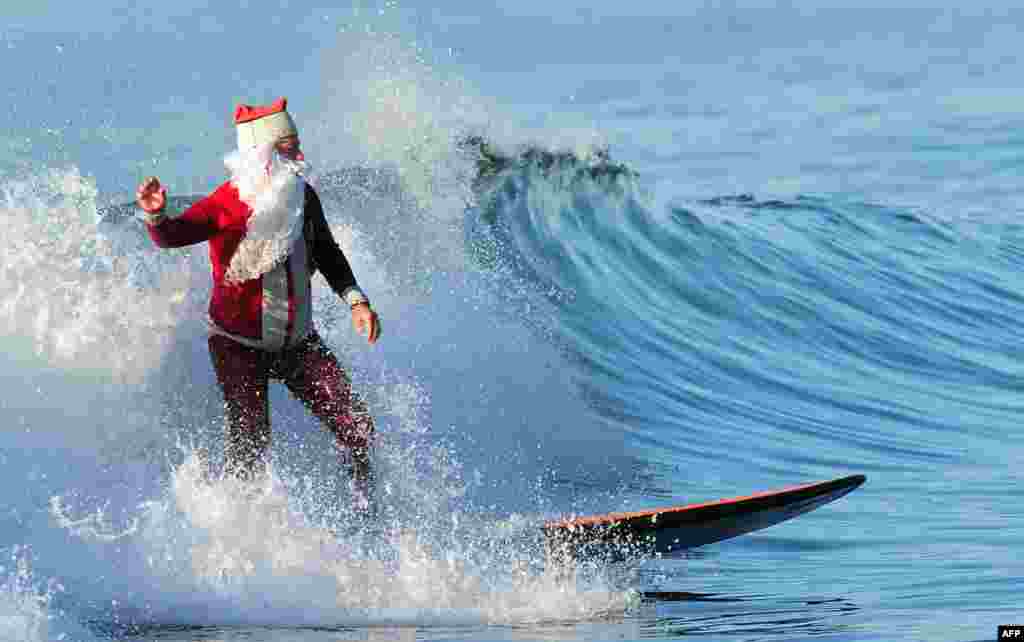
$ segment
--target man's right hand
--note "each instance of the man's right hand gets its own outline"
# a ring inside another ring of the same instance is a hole
[[[167,201],[166,188],[163,188],[158,178],[154,177],[149,177],[140,184],[137,190],[136,197],[136,202],[138,206],[146,212],[152,214],[158,213],[166,207]]]

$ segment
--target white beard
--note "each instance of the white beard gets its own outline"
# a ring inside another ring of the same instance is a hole
[[[225,278],[228,282],[239,283],[257,278],[273,269],[287,258],[302,232],[306,182],[302,176],[308,169],[308,163],[284,159],[274,151],[273,144],[245,152],[237,151],[230,153],[224,160],[231,174],[231,180],[238,190],[240,199],[253,210],[247,223],[245,236],[232,256]]]

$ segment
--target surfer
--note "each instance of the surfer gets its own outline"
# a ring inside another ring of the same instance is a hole
[[[298,132],[283,97],[268,106],[238,105],[234,116],[238,147],[224,158],[231,178],[181,214],[168,213],[166,189],[155,176],[142,181],[135,195],[150,235],[157,247],[176,248],[208,241],[213,283],[209,312],[209,351],[224,400],[226,418],[225,472],[241,479],[253,479],[265,471],[265,458],[271,435],[267,391],[269,378],[279,378],[335,437],[340,449],[351,453],[353,490],[358,508],[368,509],[371,475],[369,454],[375,426],[364,402],[352,391],[350,379],[312,324],[311,276],[319,269],[332,289],[350,306],[353,327],[373,345],[381,334],[381,323],[366,294],[359,288],[350,265],[332,235],[316,191],[305,181],[309,166],[301,150]]]

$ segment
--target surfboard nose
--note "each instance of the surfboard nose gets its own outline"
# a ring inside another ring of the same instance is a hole
[[[815,509],[840,498],[864,484],[867,478],[862,473],[836,479],[807,483],[775,490],[703,503],[581,517],[569,517],[547,522],[543,527],[549,549],[559,557],[588,555],[599,552],[603,555],[621,551],[621,556],[676,552],[732,538],[774,525]]]

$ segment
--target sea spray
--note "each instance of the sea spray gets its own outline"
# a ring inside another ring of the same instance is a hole
[[[69,618],[69,614],[55,604],[65,592],[65,587],[56,580],[42,581],[33,573],[31,561],[32,550],[25,546],[16,546],[0,558],[0,628],[0,640],[7,642],[92,642],[96,637]]]
[[[122,616],[138,624],[355,625],[365,624],[496,623],[513,624],[592,617],[596,614],[622,612],[628,607],[629,594],[608,584],[608,572],[588,572],[586,582],[579,581],[573,569],[544,567],[536,520],[514,519],[499,523],[474,514],[432,516],[433,524],[394,516],[390,523],[368,524],[342,510],[333,524],[301,510],[294,496],[303,486],[271,470],[257,485],[230,479],[211,479],[201,457],[192,452],[174,472],[165,497],[140,505],[138,527],[133,531],[104,532],[101,521],[69,519],[54,511],[61,522],[97,547],[109,547],[116,539],[124,564],[144,560],[145,569],[122,569],[139,584],[117,597]]]
[[[5,224],[5,242],[0,247],[0,318],[5,336],[32,338],[31,350],[59,367],[72,365],[78,370],[91,369],[122,380],[138,380],[158,364],[172,342],[169,330],[183,318],[181,291],[187,289],[193,273],[182,264],[182,255],[143,289],[131,280],[130,268],[134,257],[115,256],[95,225],[97,193],[92,180],[73,168],[45,170],[28,179],[4,181],[0,197]]]
[[[49,621],[49,595],[37,591],[27,560],[16,549],[10,556],[15,568],[9,569],[5,566],[0,566],[0,577],[6,576],[0,583],[0,639],[9,640],[13,642],[40,642],[48,639]]]

